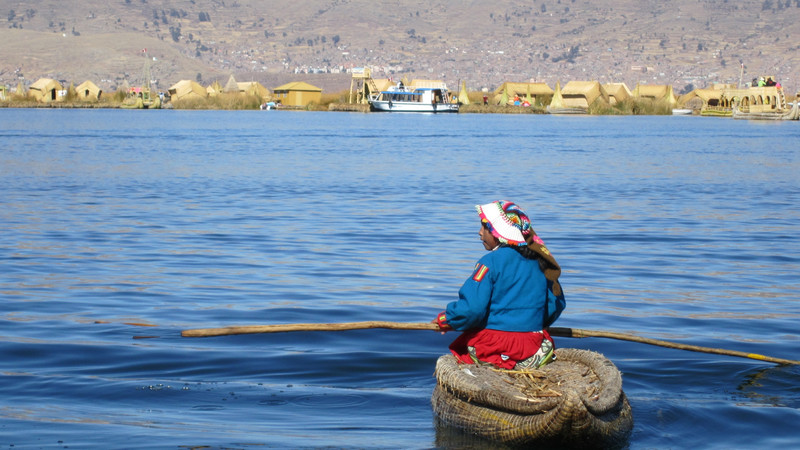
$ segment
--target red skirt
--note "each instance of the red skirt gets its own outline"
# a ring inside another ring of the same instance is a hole
[[[541,332],[514,332],[485,329],[463,332],[449,347],[454,356],[464,363],[473,364],[474,362],[468,351],[468,347],[474,347],[477,358],[481,361],[486,362],[503,369],[513,369],[517,362],[524,360],[532,356],[540,349],[543,339],[549,339],[552,343],[552,338],[546,330]]]

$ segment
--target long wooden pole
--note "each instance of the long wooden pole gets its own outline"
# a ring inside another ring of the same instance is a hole
[[[195,329],[185,330],[180,334],[184,337],[209,337],[229,335],[284,332],[307,331],[339,331],[380,328],[404,330],[424,330],[439,331],[438,325],[431,323],[408,323],[381,321],[367,321],[365,322],[330,323],[303,323],[270,325],[236,326],[217,328]]]
[[[427,322],[417,323],[392,322],[384,321],[367,321],[365,322],[328,323],[306,323],[267,325],[243,326],[235,326],[219,328],[191,329],[182,331],[181,336],[186,337],[209,337],[230,335],[306,331],[341,331],[363,329],[375,329],[418,330],[439,331],[439,327],[435,324]],[[556,327],[552,327],[548,329],[552,336],[578,338],[596,337],[622,340],[675,349],[731,356],[752,359],[786,365],[800,365],[800,361],[773,357],[757,354],[717,348],[704,347],[642,337],[630,334],[614,332]]]
[[[772,357],[759,354],[716,348],[698,346],[648,338],[623,333],[569,328],[552,327],[548,330],[552,336],[580,338],[595,337],[617,339],[675,349],[739,357],[752,359],[787,365],[800,365],[800,361]]]

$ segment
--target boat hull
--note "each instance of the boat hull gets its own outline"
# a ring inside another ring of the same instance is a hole
[[[701,109],[700,116],[711,117],[731,117],[733,113],[732,108],[714,107],[709,107]]]
[[[595,448],[616,448],[625,446],[633,426],[631,407],[621,387],[621,375],[612,362],[596,352],[573,349],[558,349],[557,360],[542,368],[524,373],[501,371],[488,366],[460,364],[451,354],[438,358],[436,370],[437,384],[432,396],[433,409],[439,424],[460,429],[464,433],[511,445]]]
[[[789,110],[769,112],[765,111],[743,111],[738,107],[734,106],[732,115],[734,119],[747,120],[800,120],[800,102],[796,101]]]
[[[383,100],[371,100],[370,104],[372,111],[389,112],[413,112],[436,113],[441,113],[458,112],[459,106],[457,103],[434,103],[428,104],[417,102],[381,101]]]

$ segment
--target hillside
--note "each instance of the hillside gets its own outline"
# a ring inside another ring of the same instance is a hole
[[[79,83],[90,78],[107,91],[125,80],[134,85],[141,82],[145,58],[143,48],[151,59],[152,75],[161,91],[180,79],[194,79],[206,84],[234,75],[238,80],[257,80],[271,88],[290,80],[306,80],[330,92],[349,88],[349,75],[340,73],[352,67],[372,66],[376,76],[443,79],[453,88],[463,79],[470,89],[494,88],[505,81],[541,80],[554,87],[556,80],[597,80],[604,82],[671,84],[679,91],[714,83],[747,81],[760,74],[774,74],[791,93],[800,88],[797,72],[800,62],[800,0],[678,0],[670,2],[651,0],[512,0],[447,2],[443,1],[355,0],[275,0],[267,3],[254,0],[83,0],[79,3],[50,0],[0,1],[0,20],[6,23],[0,31],[0,82],[13,87],[20,81],[29,84],[42,76]]]

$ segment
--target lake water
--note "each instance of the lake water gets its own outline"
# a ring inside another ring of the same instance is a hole
[[[562,265],[567,308],[556,326],[623,332],[684,343],[800,359],[800,124],[691,117],[583,117],[512,115],[414,115],[268,111],[252,112],[0,109],[0,448],[317,448],[457,448],[462,445],[434,426],[430,402],[434,364],[456,334],[381,330],[181,338],[182,329],[237,325],[378,320],[426,323],[451,300],[483,252],[474,205],[498,199],[514,200],[530,214],[535,228]],[[556,338],[557,346],[600,350],[620,368],[636,421],[629,448],[774,448],[800,445],[800,367],[602,339]],[[472,448],[496,448],[477,440]]]

